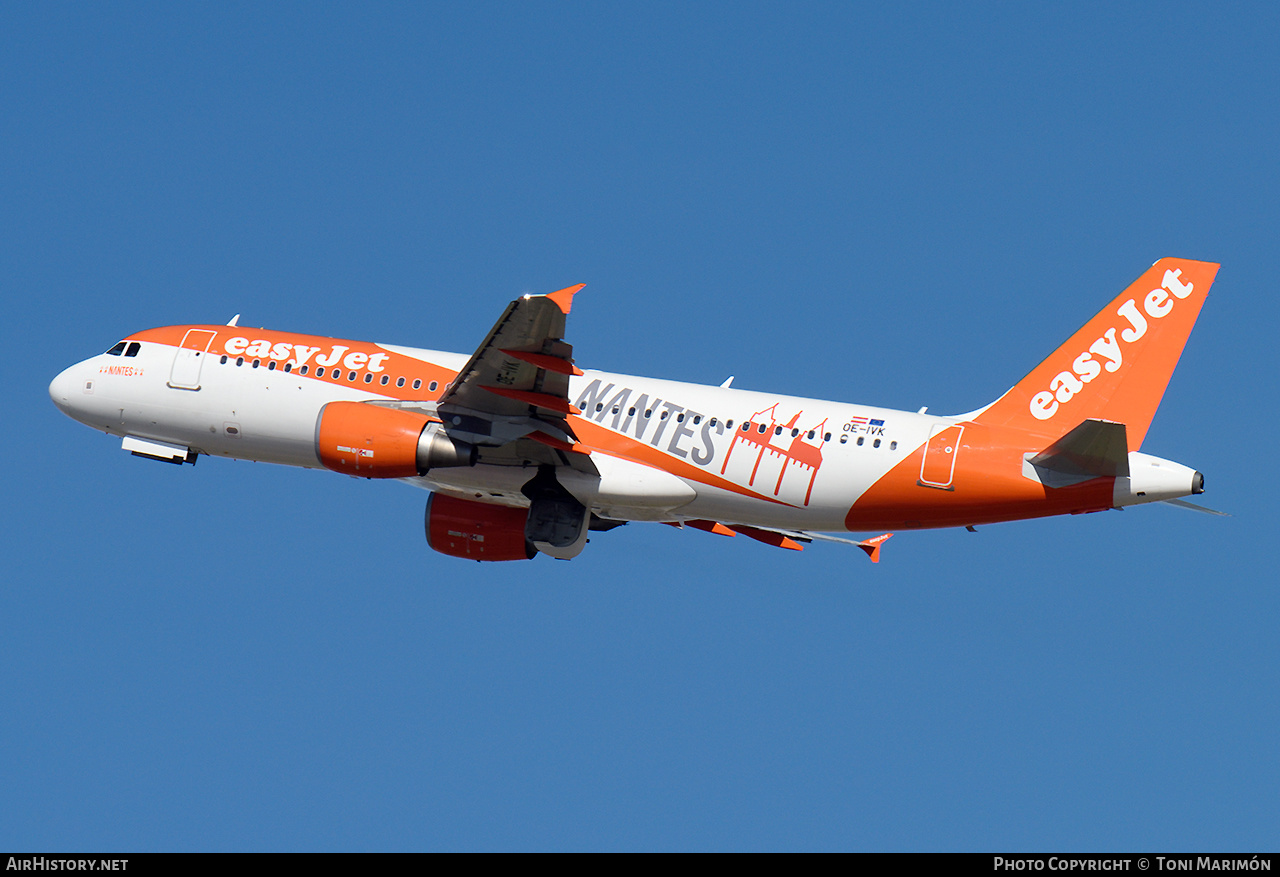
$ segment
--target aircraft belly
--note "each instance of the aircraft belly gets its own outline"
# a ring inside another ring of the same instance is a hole
[[[756,526],[819,531],[844,531],[843,519],[848,507],[815,505],[799,508],[757,500],[749,500],[736,493],[716,487],[700,487],[697,499],[678,510],[678,518],[710,520],[725,523],[748,523]]]

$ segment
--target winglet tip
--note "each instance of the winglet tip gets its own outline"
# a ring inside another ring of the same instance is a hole
[[[555,303],[562,311],[566,315],[570,314],[573,296],[584,288],[586,284],[578,284],[547,294],[546,297]]]
[[[876,563],[880,563],[880,553],[883,545],[894,533],[886,533],[858,543],[858,547],[862,549],[870,558],[871,562]]]

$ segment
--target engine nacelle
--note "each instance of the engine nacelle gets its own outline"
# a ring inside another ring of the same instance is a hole
[[[320,462],[327,468],[346,474],[370,478],[397,478],[421,475],[433,468],[475,465],[477,454],[475,446],[449,438],[439,423],[430,420],[421,413],[357,402],[338,401],[325,404],[317,420],[316,451]]]
[[[432,493],[428,499],[425,516],[426,541],[433,550],[451,556],[481,561],[531,560],[538,552],[526,538],[525,531],[528,509],[497,505]]]

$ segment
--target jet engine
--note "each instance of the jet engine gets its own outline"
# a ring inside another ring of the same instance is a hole
[[[531,560],[538,552],[525,535],[528,510],[458,498],[433,492],[428,499],[425,516],[426,540],[433,550],[451,556],[482,561]]]
[[[329,469],[351,475],[369,478],[396,478],[417,476],[437,467],[474,466],[477,458],[476,446],[449,438],[441,425],[420,413],[357,402],[338,401],[326,404],[319,415],[316,431],[316,452],[321,463]]]

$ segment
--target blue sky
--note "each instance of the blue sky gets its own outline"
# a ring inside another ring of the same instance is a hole
[[[11,458],[0,517],[5,574],[0,596],[0,848],[41,850],[560,849],[1275,849],[1280,835],[1274,503],[1266,447],[1277,430],[1275,283],[1280,14],[1269,4],[534,4],[7,5],[0,13],[0,256]],[[802,553],[642,524],[599,535],[576,561],[480,566],[431,553],[422,538],[422,492],[315,472],[204,458],[196,468],[150,464],[59,414],[45,388],[57,371],[151,325],[220,321],[470,352],[511,298],[583,282],[568,329],[582,366],[812,396],[942,413],[972,410],[999,395],[1160,256],[1216,260],[1224,265],[1143,448],[1203,470],[1216,519],[1163,506],[962,531],[898,534],[875,567],[857,550],[818,544]]]

